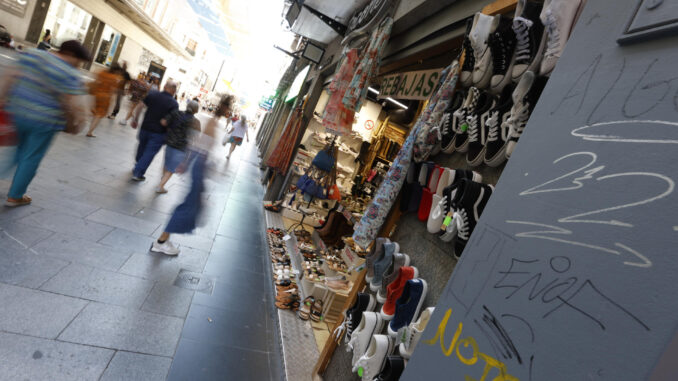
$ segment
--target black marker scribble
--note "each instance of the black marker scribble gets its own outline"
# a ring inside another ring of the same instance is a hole
[[[523,323],[528,329],[530,333],[531,341],[533,344],[535,341],[535,336],[534,331],[532,327],[527,320],[519,316],[511,314],[506,313],[501,315],[502,318],[510,318],[515,319]]]
[[[514,355],[519,364],[523,363],[521,356],[511,338],[503,326],[487,306],[483,305],[483,309],[484,311],[482,319],[484,322],[494,335],[494,337],[503,350],[502,349],[502,354],[505,358],[510,359],[514,358]]]

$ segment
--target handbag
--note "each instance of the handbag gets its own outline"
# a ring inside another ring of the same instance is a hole
[[[335,162],[335,158],[328,152],[333,148],[327,148],[318,152],[312,161],[312,165],[326,172],[330,172],[334,168]]]
[[[224,146],[228,143],[232,136],[232,132],[227,132],[224,136],[222,140],[222,145]]]

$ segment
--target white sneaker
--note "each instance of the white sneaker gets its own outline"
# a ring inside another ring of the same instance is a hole
[[[171,256],[175,256],[179,254],[181,250],[177,247],[176,247],[168,240],[161,244],[156,240],[155,242],[154,240],[152,247],[151,246],[151,251],[165,254]]]
[[[127,125],[127,120],[120,120],[119,123],[120,125],[125,126]]]
[[[578,15],[583,5],[581,0],[551,0],[550,3],[543,8],[540,18],[547,32],[547,37],[546,48],[543,59],[541,63],[540,73],[542,76],[550,74],[554,68],[561,54],[564,49]]]
[[[422,312],[418,320],[410,324],[409,335],[407,335],[399,346],[399,352],[402,357],[406,359],[409,359],[414,351],[416,346],[421,338],[424,331],[434,311],[434,307],[429,307]]]
[[[374,335],[371,339],[369,346],[366,352],[356,363],[353,368],[353,372],[357,373],[362,379],[372,381],[380,373],[386,362],[387,357],[393,352],[394,346],[394,340],[386,335]]]
[[[429,233],[434,234],[439,232],[444,219],[443,212],[447,199],[437,194],[433,194],[432,206],[427,223],[427,229]]]
[[[500,20],[500,15],[494,16],[485,15],[477,12],[474,19],[474,25],[469,37],[473,49],[475,65],[473,75],[473,83],[476,88],[486,88],[490,84],[493,68],[492,54],[489,48],[488,41],[490,35],[496,30]]]
[[[370,311],[364,311],[360,324],[353,332],[347,350],[353,350],[352,365],[355,365],[358,361],[366,352],[372,336],[381,331],[382,327],[382,319],[379,313]]]

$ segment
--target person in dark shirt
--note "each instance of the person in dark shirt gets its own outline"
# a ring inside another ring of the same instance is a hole
[[[115,119],[120,110],[121,102],[124,95],[126,85],[131,81],[131,77],[127,69],[127,63],[123,61],[122,66],[118,66],[116,62],[110,67],[114,68],[117,73],[122,76],[122,80],[119,85],[116,95],[116,102],[113,112],[107,117],[110,119]]]
[[[190,101],[186,107],[186,111],[181,112],[176,110],[164,118],[161,123],[168,127],[166,139],[165,158],[165,162],[162,180],[156,189],[156,193],[168,193],[164,187],[178,167],[183,163],[186,157],[186,149],[188,145],[189,137],[193,131],[201,132],[200,121],[193,116],[199,111],[199,104],[194,101]]]
[[[177,87],[175,83],[170,80],[165,85],[162,92],[152,91],[144,98],[143,102],[147,109],[138,136],[139,143],[136,155],[136,164],[133,171],[133,175],[132,179],[136,181],[141,181],[145,180],[144,174],[155,156],[165,142],[166,134],[166,127],[162,125],[161,121],[164,117],[178,109],[178,104],[173,97]],[[135,115],[132,123],[132,127],[137,128],[141,108],[138,108]]]

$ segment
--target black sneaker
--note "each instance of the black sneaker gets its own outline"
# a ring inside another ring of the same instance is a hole
[[[345,342],[349,342],[354,329],[359,326],[364,312],[367,311],[374,311],[376,304],[375,298],[370,293],[358,293],[355,303],[347,310],[345,312],[345,316],[342,325],[338,327],[334,333],[336,338],[339,339],[342,332],[346,331]]]
[[[534,73],[527,71],[514,91],[513,96],[514,105],[512,106],[511,115],[507,121],[509,132],[508,140],[506,144],[505,153],[506,158],[509,159],[519,139],[522,134],[530,116],[545,86],[548,79],[547,77],[535,77]],[[525,85],[529,87],[526,95],[524,92]]]
[[[466,156],[467,163],[471,166],[478,166],[484,162],[485,145],[488,137],[488,127],[486,122],[490,115],[491,109],[495,108],[496,101],[494,98],[490,97],[486,105],[482,109],[477,111],[475,120],[469,122],[468,135],[468,148]]]
[[[395,381],[399,380],[404,370],[405,366],[405,362],[403,357],[395,355],[391,355],[387,357],[386,362],[383,369],[375,379],[374,377],[374,381]]]
[[[542,3],[534,1],[526,1],[522,10],[517,9],[517,14],[513,21],[513,29],[515,33],[517,42],[515,54],[515,61],[512,72],[512,81],[517,82],[525,72],[530,71],[536,72],[540,66],[546,40],[545,33],[545,29],[539,17],[543,6]]]
[[[453,124],[455,121],[454,113],[458,110],[463,107],[467,94],[463,89],[459,89],[454,95],[447,109],[444,113],[443,119],[444,118],[441,130],[441,146],[442,152],[450,154],[453,153],[454,147],[454,138],[455,134]]]
[[[505,16],[501,16],[499,25],[494,33],[490,37],[488,41],[492,55],[493,63],[493,73],[490,84],[490,91],[494,94],[499,94],[505,86],[511,82],[514,58],[514,54],[516,45],[516,37],[512,27],[512,19]]]
[[[506,143],[508,140],[509,126],[506,122],[509,118],[511,114],[511,108],[513,104],[512,96],[513,86],[506,86],[499,97],[494,108],[490,111],[490,115],[486,122],[488,129],[488,135],[485,147],[484,160],[485,164],[492,167],[496,167],[502,164],[506,159],[505,153]]]
[[[482,115],[488,111],[493,106],[493,99],[487,92],[476,90],[478,93],[477,97],[474,97],[475,102],[472,101],[467,110],[465,121],[462,121],[461,125],[457,128],[456,132],[454,145],[457,152],[466,153],[469,146],[471,133],[480,132]]]
[[[439,234],[440,239],[446,242],[452,242],[457,235],[456,225],[453,221],[454,212],[460,207],[460,202],[463,196],[465,184],[466,181],[474,181],[478,182],[482,181],[482,176],[478,173],[468,170],[456,170],[454,180],[452,184],[443,190],[443,206],[442,211],[444,216],[442,225]]]
[[[462,66],[460,75],[459,80],[462,86],[467,87],[471,86],[473,82],[473,73],[475,62],[473,50],[469,37],[469,35],[473,25],[473,18],[470,18],[467,20],[466,31],[463,42],[464,56],[464,60]]]
[[[464,189],[462,198],[460,202],[460,208],[455,211],[454,218],[457,228],[457,235],[455,241],[455,250],[454,254],[458,259],[461,255],[493,191],[492,186],[476,182],[465,180],[463,185]]]

